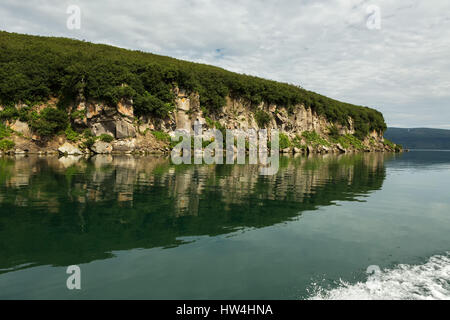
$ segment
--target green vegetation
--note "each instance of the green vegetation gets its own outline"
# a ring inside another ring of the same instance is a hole
[[[112,135],[108,134],[101,134],[98,138],[99,140],[103,142],[110,143],[114,140],[114,137]]]
[[[302,139],[301,137],[297,135],[292,141],[292,143],[293,147],[294,147],[305,150],[308,147],[302,143]]]
[[[221,131],[222,134],[225,140],[226,134],[226,130],[225,126],[224,126],[218,121],[217,120],[214,124],[214,126],[217,130]]]
[[[214,122],[210,117],[206,116],[205,119],[206,124],[209,128],[213,128],[214,126]]]
[[[171,138],[170,135],[164,132],[160,131],[152,131],[152,133],[155,137],[157,140],[166,142],[170,142]]]
[[[392,142],[386,138],[384,140],[384,144],[388,146],[394,150],[396,149],[396,145]]]
[[[0,111],[0,120],[4,120],[17,118],[19,116],[19,112],[18,111],[15,107],[9,106],[3,109],[5,110]]]
[[[403,148],[402,145],[398,144],[396,144],[386,138],[384,138],[384,144],[387,145],[396,152],[401,152]]]
[[[172,101],[168,102],[164,102],[147,92],[145,91],[143,95],[133,94],[132,97],[135,96],[135,106],[137,107],[137,111],[141,114],[153,114],[163,118],[167,116],[174,108]]]
[[[0,141],[0,150],[5,152],[6,151],[10,150],[10,149],[14,148],[15,144],[13,141],[7,139],[3,139],[1,140]]]
[[[80,139],[80,135],[75,131],[74,131],[70,125],[69,125],[65,131],[66,138],[71,141],[74,142],[78,141]]]
[[[209,139],[210,140],[206,139],[202,139],[202,147],[203,149],[210,145],[210,144],[214,143],[215,139],[213,138]]]
[[[279,149],[282,150],[291,147],[291,143],[288,136],[286,134],[282,133],[280,133],[279,136]]]
[[[90,129],[85,129],[82,134],[85,139],[87,139],[91,137],[94,137],[94,135]]]
[[[332,139],[338,139],[340,135],[338,130],[335,125],[331,125],[328,129],[329,129],[328,136]]]
[[[304,89],[298,86],[230,72],[217,67],[183,61],[167,57],[76,40],[23,35],[4,32],[0,32],[0,105],[11,107],[19,101],[30,105],[47,100],[51,96],[58,96],[60,103],[57,108],[63,109],[82,92],[87,99],[93,99],[114,105],[122,98],[133,98],[136,115],[151,114],[164,118],[173,107],[175,95],[173,89],[177,86],[191,92],[199,92],[200,102],[205,111],[212,114],[216,112],[225,104],[227,95],[245,99],[255,106],[263,102],[284,106],[291,110],[298,104],[302,104],[327,117],[330,121],[348,125],[348,117],[353,118],[356,135],[361,139],[371,130],[384,131],[386,127],[382,114],[370,108],[340,102]],[[56,126],[43,120],[33,119],[34,129],[39,130],[41,135],[49,135],[67,127],[62,118],[58,118]],[[19,113],[13,108],[7,108],[0,113],[0,118],[17,117]],[[262,120],[261,124],[267,124],[267,117],[261,113],[256,117]]]
[[[255,113],[255,119],[257,123],[260,128],[265,128],[269,123],[271,119],[270,115],[266,112],[262,110],[257,110]]]
[[[103,142],[110,143],[114,140],[113,136],[109,134],[100,134],[102,135],[95,137],[89,129],[85,129],[82,134],[75,133],[77,138],[73,140],[68,137],[67,133],[67,129],[66,131],[66,135],[68,139],[75,142],[79,140],[80,140],[81,137],[84,138],[84,142],[81,145],[82,147],[87,148],[91,148],[95,143],[95,142],[99,140]]]
[[[365,148],[363,144],[362,141],[355,137],[354,135],[347,134],[345,135],[341,135],[337,137],[339,138],[334,139],[334,142],[339,143],[342,147],[346,149],[351,147],[352,145],[355,149],[360,150],[366,149]]]
[[[302,133],[302,135],[305,139],[309,145],[316,146],[322,145],[323,146],[331,146],[329,142],[325,139],[320,136],[317,132],[313,131],[306,131]]]
[[[31,109],[30,106],[25,105],[18,109],[13,106],[7,106],[3,109],[5,110],[0,111],[0,121],[9,120],[13,120],[18,119],[21,121],[25,122],[29,121],[30,117],[29,118],[29,113]]]
[[[90,149],[95,143],[97,139],[95,139],[97,138],[92,136],[90,137],[89,137],[80,145],[84,148],[88,148]]]
[[[85,115],[86,111],[87,110],[77,110],[71,113],[71,117],[73,120],[78,119],[83,119]]]
[[[49,107],[45,107],[39,114],[35,111],[31,112],[30,117],[30,125],[32,129],[40,135],[44,137],[53,135],[57,133],[66,129],[68,125],[68,117],[65,111]]]
[[[396,153],[397,152],[401,152],[403,150],[403,146],[399,144],[396,144],[394,149]]]
[[[11,133],[12,130],[4,125],[5,124],[0,123],[0,139],[2,139],[6,137],[8,137],[12,134]]]

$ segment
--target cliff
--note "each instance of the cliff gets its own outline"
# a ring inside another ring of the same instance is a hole
[[[114,107],[101,103],[82,100],[68,108],[68,117],[70,121],[67,129],[51,137],[40,135],[32,129],[33,124],[17,119],[6,120],[4,124],[7,132],[5,139],[14,142],[10,149],[2,152],[19,154],[30,153],[50,154],[59,153],[75,154],[96,153],[104,154],[111,153],[165,153],[170,151],[170,133],[177,129],[192,130],[194,123],[198,121],[203,124],[204,128],[251,129],[259,130],[262,126],[257,115],[259,111],[267,115],[267,120],[263,127],[269,130],[277,129],[281,132],[280,148],[282,153],[339,153],[363,151],[396,151],[395,147],[386,143],[381,133],[373,131],[362,142],[354,136],[355,131],[350,117],[348,126],[330,122],[326,117],[317,115],[314,111],[302,105],[297,105],[291,111],[273,104],[261,103],[256,111],[245,100],[227,97],[225,105],[215,114],[206,114],[201,106],[199,94],[194,93],[188,94],[184,91],[176,89],[175,109],[163,118],[144,116],[136,117],[132,100],[122,100]],[[14,108],[20,111],[26,109],[33,110],[28,112],[40,114],[49,109],[57,110],[58,99],[51,99],[47,102],[30,108],[26,105],[18,105]],[[331,131],[335,131],[335,136],[331,136]]]
[[[194,121],[200,121],[207,127],[221,129],[277,129],[281,131],[280,148],[286,153],[318,153],[364,151],[400,151],[399,147],[385,140],[382,136],[386,126],[382,115],[376,110],[337,101],[292,85],[234,73],[216,67],[177,60],[172,58],[68,39],[31,36],[0,32],[0,47],[2,51],[0,62],[0,151],[11,153],[135,153],[169,152],[170,146],[170,132],[176,129],[191,129]]]

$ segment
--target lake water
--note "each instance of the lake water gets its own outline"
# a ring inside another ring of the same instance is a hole
[[[88,299],[92,298],[157,299],[343,299],[347,298],[404,299],[450,299],[450,152],[412,152],[403,154],[368,154],[281,158],[278,175],[260,176],[256,165],[174,165],[162,157],[98,156],[90,159],[30,157],[0,158],[0,299]],[[67,290],[68,265],[78,265],[81,270],[81,290]],[[378,271],[370,275],[367,268]]]

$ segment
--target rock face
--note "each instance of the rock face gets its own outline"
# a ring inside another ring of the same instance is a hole
[[[349,126],[343,126],[337,123],[330,123],[325,117],[319,116],[310,109],[306,108],[302,105],[298,105],[293,108],[293,112],[289,112],[286,108],[277,106],[273,104],[261,103],[256,109],[261,110],[269,114],[271,120],[267,126],[265,126],[268,130],[277,129],[289,136],[291,140],[305,131],[315,131],[320,134],[327,135],[329,127],[333,125],[337,128],[340,134],[352,134],[355,132],[352,119],[348,119]],[[163,126],[153,125],[156,129],[168,132],[174,128],[188,130],[192,131],[195,122],[198,121],[206,126],[207,122],[206,120],[207,116],[203,114],[200,104],[200,99],[199,95],[194,93],[188,94],[182,90],[176,90],[177,99],[175,100],[176,108],[171,119]],[[240,129],[244,130],[253,129],[257,130],[260,129],[255,117],[255,109],[247,102],[242,99],[238,99],[227,97],[225,106],[215,115],[210,115],[210,120],[220,123],[221,126],[228,129]]]
[[[86,117],[88,121],[88,125],[96,136],[103,134],[110,134],[119,140],[112,143],[113,152],[131,152],[144,150],[148,151],[149,147],[143,142],[147,130],[169,133],[176,129],[181,129],[193,132],[194,123],[198,122],[204,124],[203,129],[207,130],[213,123],[227,129],[258,130],[260,129],[255,115],[255,106],[251,106],[248,102],[242,99],[227,97],[225,106],[213,115],[205,115],[200,104],[200,97],[198,93],[188,93],[184,90],[175,88],[175,109],[166,119],[159,119],[149,116],[141,117],[136,121],[132,100],[122,99],[115,108],[96,103],[86,103]],[[314,131],[322,137],[326,138],[330,127],[335,127],[341,135],[353,134],[355,131],[353,121],[350,117],[346,126],[328,121],[324,116],[317,115],[313,110],[302,105],[295,106],[289,111],[284,107],[266,103],[261,103],[256,109],[263,111],[269,115],[270,121],[265,126],[269,132],[274,129],[278,129],[292,141],[296,138],[301,143],[281,151],[285,153],[321,153],[344,152],[348,151],[340,145],[328,146],[317,145],[306,147],[307,143],[301,134],[306,131]],[[383,149],[382,136],[376,132],[372,132],[363,143],[367,145],[372,144],[374,148]],[[138,139],[139,143],[135,143],[134,137]]]
[[[17,120],[12,124],[10,125],[11,129],[22,134],[23,136],[27,137],[31,137],[31,131],[27,123]]]
[[[168,124],[169,128],[176,127],[176,129],[182,129],[192,131],[195,122],[198,121],[203,124],[205,123],[205,119],[201,110],[200,105],[200,98],[198,94],[192,93],[188,95],[185,91],[181,90],[175,90],[177,97],[175,101],[176,106],[176,110],[174,112],[174,116]]]
[[[92,147],[91,146],[91,151],[97,154],[108,154],[112,153],[113,149],[112,145],[109,143],[101,141],[96,141]]]
[[[115,122],[115,137],[118,139],[122,139],[132,137],[136,137],[136,130],[133,124],[125,120],[121,119]]]
[[[69,155],[80,155],[84,153],[80,151],[80,149],[71,144],[67,142],[66,141],[59,149],[58,147],[58,151],[62,154]]]
[[[98,136],[102,134],[108,134],[114,136],[115,136],[115,125],[113,121],[101,121],[97,122],[93,122],[91,125],[91,129],[94,135]]]
[[[323,153],[361,151],[394,151],[392,145],[386,145],[381,133],[373,131],[362,141],[362,145],[354,146],[345,141],[341,143],[328,143],[324,145],[309,141],[301,133],[314,131],[321,139],[327,139],[331,127],[335,127],[340,135],[352,135],[355,131],[352,118],[348,118],[347,125],[331,122],[323,116],[319,116],[311,109],[300,104],[290,109],[272,104],[264,103],[254,107],[244,99],[227,97],[225,106],[213,114],[205,114],[200,102],[200,97],[198,93],[191,93],[175,88],[175,109],[164,119],[159,118],[149,115],[136,118],[132,99],[121,99],[116,106],[110,106],[98,101],[88,101],[80,95],[76,103],[70,107],[72,123],[72,127],[79,133],[89,129],[93,136],[99,136],[105,134],[113,136],[115,140],[110,144],[98,140],[89,148],[93,152],[99,154],[143,152],[168,152],[168,141],[156,141],[150,131],[160,131],[166,133],[170,133],[177,129],[182,129],[193,132],[194,123],[198,122],[202,124],[204,131],[214,126],[227,129],[256,130],[261,129],[256,118],[256,109],[266,113],[270,121],[263,126],[268,130],[269,135],[272,130],[276,129],[288,137],[289,141],[297,141],[288,147],[283,147],[282,153]],[[11,129],[21,134],[28,141],[15,141],[17,151],[33,152],[40,149],[49,152],[58,150],[60,153],[74,155],[90,151],[86,148],[81,150],[75,145],[55,139],[49,142],[37,137],[30,129],[28,124],[17,120],[10,124]],[[81,146],[87,140],[79,140]],[[56,105],[57,101],[54,99],[50,102]],[[38,111],[44,107],[40,106]]]
[[[108,107],[105,107],[97,104],[93,107],[87,108],[87,110],[95,110],[95,112],[91,113],[87,111],[88,126],[90,127],[94,135],[98,136],[102,134],[108,134],[118,139],[122,139],[131,137],[132,138],[136,137],[136,127],[131,119],[120,114],[118,110],[121,108],[121,112],[131,115],[133,114],[133,110],[125,109],[125,105],[119,104],[118,109],[116,112]]]
[[[134,113],[133,102],[132,100],[128,100],[122,99],[118,104],[117,109],[120,115],[132,118],[134,117]]]
[[[346,150],[341,146],[342,145],[338,143],[336,146],[337,146],[338,151],[342,152],[346,152]]]
[[[91,119],[94,117],[99,115],[100,113],[101,108],[99,105],[92,103],[93,104],[88,104],[86,108],[86,115],[87,119]]]
[[[112,144],[113,152],[122,153],[130,153],[134,152],[136,147],[136,143],[135,139],[130,139],[132,140],[118,140],[113,142]]]

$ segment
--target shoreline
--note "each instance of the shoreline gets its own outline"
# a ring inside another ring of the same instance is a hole
[[[0,151],[0,157],[25,156],[55,157],[61,158],[62,157],[77,157],[90,158],[96,156],[151,156],[170,157],[171,152],[160,152],[156,150],[152,152],[121,152],[99,153],[75,153],[77,154],[62,153],[57,151],[45,152],[16,152],[12,151],[4,152]],[[382,151],[374,150],[376,151],[352,150],[353,151],[339,152],[311,152],[313,153],[306,152],[279,152],[279,156],[287,157],[296,156],[320,156],[333,155],[337,156],[342,155],[371,154],[400,154],[404,152],[409,152],[410,150],[405,150],[400,152],[390,151]],[[450,150],[419,150],[421,151],[439,151],[450,152]],[[223,156],[225,159],[226,155],[226,151],[224,151]],[[246,158],[250,152],[246,150]],[[192,157],[194,157],[194,152],[192,152]],[[417,150],[412,150],[410,151],[419,151]]]

